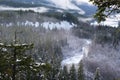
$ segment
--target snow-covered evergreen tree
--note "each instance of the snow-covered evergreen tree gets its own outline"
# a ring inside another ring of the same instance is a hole
[[[34,60],[33,59],[30,54],[25,53],[25,51],[31,49],[33,46],[33,44],[21,44],[14,42],[16,43],[8,44],[0,43],[0,62],[1,60],[0,69],[0,79],[5,80],[18,80],[18,79],[22,80],[27,79],[32,80],[32,77],[37,75],[34,75],[38,73],[39,73],[40,65],[36,64]],[[35,78],[37,78],[36,76]]]
[[[69,80],[77,80],[76,71],[74,64],[73,64],[71,68],[70,69],[69,76]]]
[[[101,80],[101,77],[99,68],[97,68],[95,74],[94,80]]]
[[[78,80],[86,80],[84,78],[84,74],[83,65],[82,60],[79,64],[78,73]]]

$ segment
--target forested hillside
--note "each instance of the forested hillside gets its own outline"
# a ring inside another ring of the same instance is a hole
[[[120,24],[116,27],[105,25],[98,24],[96,25],[91,25],[92,19],[84,21],[84,19],[88,19],[89,17],[87,15],[89,11],[84,15],[76,13],[72,10],[55,11],[39,12],[40,9],[36,8],[30,8],[28,9],[29,6],[34,7],[40,6],[38,5],[35,6],[31,4],[27,5],[24,3],[25,8],[8,8],[13,10],[7,10],[9,9],[3,10],[1,8],[0,15],[0,80],[119,80],[120,78],[120,49]],[[16,7],[19,6],[19,7],[23,5],[23,3],[19,3]],[[10,4],[3,1],[6,4],[13,5],[14,1]],[[81,8],[85,9],[84,8],[89,6],[86,5],[87,6]],[[37,12],[34,11],[34,9],[37,9]],[[78,6],[80,5],[75,4]],[[57,9],[56,7],[55,10]]]

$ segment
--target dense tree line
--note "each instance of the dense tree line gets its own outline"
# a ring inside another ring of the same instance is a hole
[[[65,36],[65,32],[63,29],[59,29],[59,31],[57,28],[51,29],[47,29],[41,26],[41,27],[21,26],[13,26],[9,27],[5,25],[1,26],[0,27],[0,40],[1,44],[0,49],[0,57],[1,61],[0,68],[0,78],[4,80],[30,80],[77,80],[87,80],[84,71],[82,61],[80,64],[78,70],[75,67],[75,65],[72,65],[70,69],[67,68],[67,66],[64,66],[61,70],[61,65],[60,63],[62,59],[62,54],[61,47],[65,45],[67,45],[67,40]],[[98,25],[100,26],[91,26],[87,23],[81,23],[79,21],[79,25],[77,27],[73,27],[72,30],[76,36],[78,36],[82,38],[92,39],[97,43],[103,44],[106,43],[112,43],[114,46],[115,47],[119,44],[120,36],[119,37],[120,31],[118,26],[118,28],[114,28],[106,26]],[[100,80],[102,79],[100,75],[99,69],[96,69],[96,70],[95,74],[91,80]],[[66,19],[70,19],[69,17],[74,20],[76,20],[76,18],[70,14],[68,13],[66,13]],[[9,18],[9,20],[12,14],[11,11],[9,15],[7,14],[9,13],[4,14],[4,16]],[[22,12],[15,12],[16,14],[23,15]],[[14,36],[17,35],[16,40],[14,40]],[[34,43],[34,46],[30,44],[28,43]],[[14,43],[12,42],[16,41],[18,42]],[[57,13],[56,15],[58,17],[59,17]],[[15,54],[17,54],[15,59]],[[52,16],[53,16],[53,14],[49,15]],[[30,49],[29,51],[26,49]],[[32,49],[31,49],[32,47],[34,48]]]
[[[14,25],[21,25],[25,26],[25,22],[28,21],[33,23],[38,22],[40,23],[45,22],[53,22],[68,21],[70,23],[78,24],[79,22],[79,21],[76,15],[71,14],[73,13],[65,12],[61,13],[63,12],[51,12],[47,13],[49,12],[43,13],[37,13],[31,10],[28,10],[24,11],[20,10],[18,11],[1,11],[0,14],[0,22],[1,24],[0,25],[9,25],[7,24],[12,23],[12,27]],[[77,15],[83,17],[85,16]],[[29,17],[30,16],[32,17]],[[12,19],[14,20],[11,20]]]
[[[85,80],[85,76],[82,61],[80,64],[78,69],[75,68],[74,63],[69,70],[68,70],[66,66],[62,67],[64,68],[62,69],[59,67],[55,66],[56,64],[55,65],[50,63],[40,63],[42,62],[37,63],[31,55],[25,52],[27,50],[32,48],[33,46],[33,44],[27,44],[23,43],[25,44],[14,43],[8,44],[0,43],[0,63],[1,61],[0,68],[0,79],[3,80],[34,80],[32,79],[37,80]],[[101,77],[98,72],[98,69],[96,72],[95,79],[93,80],[100,80],[99,78]],[[77,70],[79,71],[76,71]]]
[[[77,36],[81,38],[91,39],[95,41],[94,42],[102,45],[107,44],[112,44],[114,48],[117,48],[118,44],[119,46],[120,38],[120,27],[115,28],[117,27],[112,27],[104,25],[92,26],[87,23],[85,23],[87,24],[82,26],[78,25],[77,27],[74,27],[71,29],[75,36]]]
[[[84,71],[82,61],[79,65],[79,67],[80,68],[76,69],[75,65],[72,65],[70,69],[67,68],[67,66],[63,66],[63,69],[61,66],[62,55],[61,48],[62,46],[67,45],[67,41],[65,36],[62,35],[66,32],[62,29],[58,30],[59,29],[55,29],[49,30],[51,29],[46,29],[43,27],[29,27],[31,26],[25,27],[20,27],[22,26],[15,27],[11,27],[1,26],[0,29],[0,70],[0,79],[5,80],[34,80],[58,80],[86,80],[86,77]],[[32,43],[34,44],[31,44]]]
[[[64,45],[64,40],[56,39],[56,36],[60,33],[57,32],[59,31],[49,30],[48,31],[44,28],[35,29],[35,27],[2,27],[1,25],[0,30],[0,36],[1,36],[0,40],[1,44],[0,49],[0,59],[1,63],[0,67],[0,79],[5,80],[34,80],[41,80],[42,77],[44,80],[44,76],[41,75],[45,74],[44,75],[46,74],[48,78],[49,78],[47,74],[52,69],[57,68],[55,67],[60,68],[57,66],[60,66],[60,62],[62,58],[61,47],[62,46]],[[29,43],[34,43],[34,47],[32,45],[33,44],[27,45]],[[57,33],[59,33],[55,35],[52,34]],[[16,41],[15,42],[15,43],[12,42]],[[32,47],[34,48],[32,49],[31,49]],[[27,50],[30,49],[29,51]],[[49,35],[49,39],[48,37]],[[54,71],[56,71],[55,69]],[[51,76],[51,73],[50,74]]]

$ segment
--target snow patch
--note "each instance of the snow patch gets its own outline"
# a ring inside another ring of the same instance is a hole
[[[85,12],[73,3],[72,0],[49,0],[47,1],[53,4],[53,6],[67,10],[76,10],[80,13],[78,14],[85,14]]]
[[[18,59],[17,58],[16,62],[20,62],[22,60]]]
[[[19,10],[25,11],[29,11],[30,10],[36,12],[43,13],[48,11],[50,9],[43,7],[35,7],[23,8],[22,7],[18,8],[11,7],[5,6],[0,6],[0,11],[21,11]]]
[[[17,22],[17,26],[29,26],[40,27],[41,26],[46,28],[47,30],[48,28],[51,29],[55,28],[62,29],[60,28],[68,30],[72,27],[77,26],[76,24],[68,22],[68,21],[52,22],[47,21],[49,22],[45,22],[41,23],[36,21],[37,22],[34,22],[26,20],[25,22]],[[7,23],[9,24],[5,24],[8,28],[9,27],[15,25],[12,23]],[[2,24],[0,24],[0,25],[4,25],[4,24]]]
[[[79,4],[87,3],[89,5],[93,6],[92,2],[91,2],[88,0],[73,0],[75,1]]]
[[[89,47],[91,43],[91,41],[90,40],[82,39],[79,38],[74,36],[68,36],[67,41],[68,39],[68,45],[62,48],[62,50],[64,58],[62,62],[61,63],[62,66],[67,65],[75,64],[79,64],[79,62],[84,58],[82,57],[87,57],[87,55],[89,51]]]
[[[61,21],[59,22],[54,22],[56,23],[52,22],[45,22],[41,24],[42,26],[48,29],[49,27],[51,29],[56,28],[61,29],[61,28],[69,30],[67,29],[69,29],[74,26],[76,26],[76,25],[72,23],[71,25],[68,21]]]

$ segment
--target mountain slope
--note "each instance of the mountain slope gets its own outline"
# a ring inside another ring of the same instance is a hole
[[[59,10],[71,12],[69,13],[76,13],[84,15],[84,14],[87,15],[91,15],[91,12],[95,12],[96,8],[96,7],[92,5],[88,2],[86,0],[82,1],[84,0],[19,0],[21,1],[15,0],[2,0],[1,2],[0,0],[0,5],[4,5],[14,7],[28,7],[26,8],[31,7],[45,7],[51,9],[49,10],[53,9],[57,11]]]

